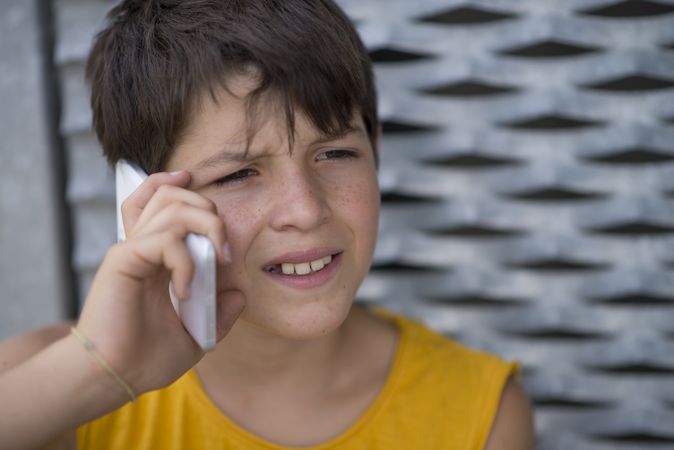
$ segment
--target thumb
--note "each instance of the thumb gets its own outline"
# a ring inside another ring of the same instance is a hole
[[[219,294],[217,300],[217,334],[216,338],[218,342],[224,338],[245,308],[246,304],[246,300],[244,294],[238,290],[229,290]]]

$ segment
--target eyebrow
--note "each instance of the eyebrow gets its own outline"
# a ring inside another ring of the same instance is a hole
[[[198,170],[219,165],[226,162],[245,162],[253,159],[249,153],[245,151],[237,152],[224,150],[216,154],[201,161],[194,166],[193,166],[192,170]]]
[[[353,134],[362,137],[366,137],[367,133],[363,129],[361,126],[350,126],[339,132],[331,134],[327,134],[323,135],[318,139],[312,142],[315,144],[320,143],[324,143],[344,138],[348,136]]]
[[[239,151],[230,151],[224,150],[197,163],[191,170],[198,170],[219,165],[228,162],[248,162],[260,156],[259,152]],[[319,138],[312,141],[312,145],[325,143],[344,138],[353,134],[363,137],[367,137],[367,134],[361,126],[350,126],[337,133],[329,134],[324,134]]]

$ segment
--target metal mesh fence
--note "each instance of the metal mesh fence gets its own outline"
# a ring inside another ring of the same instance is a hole
[[[553,1],[344,0],[339,2],[355,21],[375,62],[384,132],[380,173],[383,202],[380,236],[374,267],[359,293],[360,301],[378,303],[424,320],[433,328],[473,346],[524,362],[523,384],[535,402],[539,449],[674,448],[674,41],[674,2],[585,0]],[[74,261],[85,293],[96,266],[114,237],[114,188],[90,127],[87,93],[82,80],[83,60],[110,1],[57,0],[57,63],[60,70],[64,102],[61,130],[68,148],[70,173],[69,195],[77,236]]]

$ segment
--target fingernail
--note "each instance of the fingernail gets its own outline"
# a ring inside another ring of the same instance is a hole
[[[180,174],[184,172],[184,170],[177,170],[179,171],[175,171],[169,172],[169,175],[175,176]]]
[[[222,248],[222,252],[223,262],[226,263],[231,263],[232,261],[230,248],[229,243],[225,243]]]

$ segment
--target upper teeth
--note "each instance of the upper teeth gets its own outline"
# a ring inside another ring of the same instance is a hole
[[[332,259],[331,254],[322,258],[318,259],[314,261],[296,264],[288,263],[282,263],[281,267],[283,274],[288,275],[298,274],[299,275],[304,275],[321,270],[326,265],[330,263]]]

